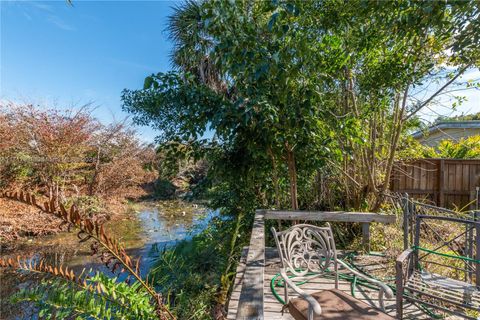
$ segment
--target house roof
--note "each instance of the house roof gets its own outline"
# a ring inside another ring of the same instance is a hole
[[[448,129],[459,129],[457,128],[466,129],[480,129],[480,120],[468,120],[464,121],[441,121],[428,128],[427,130],[420,130],[413,133],[411,137],[418,139],[424,137],[425,135],[429,135],[434,133],[438,131],[442,131]]]

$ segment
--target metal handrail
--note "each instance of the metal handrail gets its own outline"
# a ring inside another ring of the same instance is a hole
[[[449,217],[442,216],[438,216],[424,215],[420,214],[415,216],[418,218],[423,219],[431,219],[447,221],[462,223],[467,224],[472,224],[478,226],[480,226],[480,221],[468,220],[463,219],[459,218]]]

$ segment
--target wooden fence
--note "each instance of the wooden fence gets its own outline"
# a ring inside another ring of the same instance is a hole
[[[476,188],[480,186],[480,159],[476,160],[450,159],[421,159],[412,162],[398,163],[395,168],[393,173],[390,187],[393,192],[408,193],[410,197],[414,198],[427,200],[436,205],[441,207],[460,208],[467,207],[471,209],[475,209],[475,198],[478,202]]]

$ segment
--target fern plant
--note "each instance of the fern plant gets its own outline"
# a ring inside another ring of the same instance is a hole
[[[140,275],[140,258],[134,259],[127,254],[124,246],[117,240],[106,233],[102,222],[91,218],[82,216],[77,208],[73,204],[68,210],[54,198],[39,205],[35,196],[28,193],[4,192],[3,197],[31,205],[46,213],[53,215],[59,218],[68,226],[68,230],[77,229],[77,235],[80,242],[91,241],[92,255],[96,256],[117,276],[110,278],[102,273],[83,272],[78,275],[66,267],[47,265],[45,261],[19,257],[15,259],[0,259],[0,267],[26,271],[41,274],[43,279],[39,285],[24,289],[14,296],[13,300],[34,302],[38,309],[40,317],[46,318],[109,319],[154,319],[171,320],[175,318],[164,303],[161,295],[155,291],[148,279],[144,280]],[[126,278],[123,282],[118,281],[119,277]]]
[[[50,319],[63,319],[73,317],[83,319],[123,319],[127,320],[144,319],[157,319],[155,309],[150,303],[150,297],[145,291],[140,290],[138,282],[134,284],[130,285],[123,282],[118,282],[116,278],[110,278],[103,274],[98,272],[89,278],[87,287],[78,286],[77,284],[57,278],[47,279],[42,280],[41,283],[26,289],[23,289],[12,297],[12,301],[16,303],[27,301],[35,303],[38,310],[39,317]]]

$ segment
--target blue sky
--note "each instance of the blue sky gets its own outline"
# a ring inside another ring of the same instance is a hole
[[[171,7],[176,3],[171,1],[90,1],[74,0],[74,7],[68,6],[64,0],[52,1],[0,1],[1,19],[0,42],[0,100],[22,103],[29,103],[66,108],[77,107],[92,101],[97,107],[93,114],[104,122],[122,119],[128,115],[121,111],[120,93],[125,88],[133,89],[142,87],[145,76],[155,72],[170,70],[169,53],[171,46],[165,31],[168,15],[172,12]],[[447,96],[441,100],[445,106],[439,105],[421,112],[420,116],[426,120],[432,120],[439,114],[454,114],[480,112],[480,90],[460,93],[470,99],[453,113],[447,107],[452,104]],[[152,141],[156,133],[148,128],[139,128],[143,141]],[[480,79],[479,70],[471,70],[463,79]]]
[[[175,2],[161,1],[130,2],[122,1],[74,1],[74,7],[68,6],[64,0],[39,2],[21,1],[1,1],[1,61],[0,98],[4,100],[48,105],[69,108],[92,102],[97,106],[93,114],[105,122],[122,119],[127,115],[121,111],[120,93],[123,88],[138,88],[142,86],[144,77],[153,72],[166,71],[170,69],[169,54],[171,47],[165,30],[167,19]],[[148,128],[138,128],[144,140],[151,140],[156,134]]]

